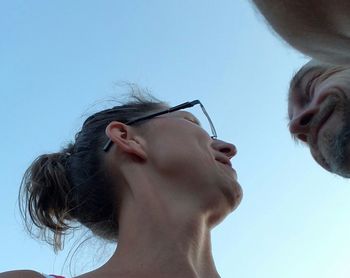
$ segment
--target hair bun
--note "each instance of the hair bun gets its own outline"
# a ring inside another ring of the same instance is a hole
[[[61,248],[61,237],[70,226],[66,222],[71,219],[69,212],[70,205],[69,198],[70,186],[67,175],[67,151],[65,150],[62,152],[41,155],[37,158],[26,171],[23,178],[21,188],[21,196],[23,200],[21,211],[24,216],[25,221],[28,228],[33,234],[32,223],[42,231],[37,236],[42,237],[48,242],[57,248]],[[48,237],[47,229],[53,231],[53,237]]]

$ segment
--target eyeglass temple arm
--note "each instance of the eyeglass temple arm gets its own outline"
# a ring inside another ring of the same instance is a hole
[[[195,101],[187,102],[186,102],[171,108],[167,110],[168,113],[179,110],[186,108],[191,107],[197,104],[200,104],[200,101],[198,100],[193,100]]]
[[[156,117],[156,116],[164,114],[183,109],[194,106],[194,105],[199,104],[202,106],[201,102],[199,100],[195,100],[193,101],[184,103],[168,109],[164,111],[161,111],[157,113],[152,114],[148,116],[143,117],[139,119],[129,121],[124,124],[129,125],[137,122],[143,120],[141,121],[146,120],[150,118]],[[104,145],[103,149],[106,153],[112,144],[112,141],[109,139],[107,143]]]
[[[138,119],[132,120],[125,123],[127,125],[133,124],[137,122],[146,120],[152,118],[157,117],[157,116],[173,112],[179,110],[194,106],[195,105],[199,103],[200,105],[200,101],[199,100],[195,100],[193,101],[184,103],[170,108],[166,110],[161,111],[157,113],[153,113],[148,116],[143,117]]]

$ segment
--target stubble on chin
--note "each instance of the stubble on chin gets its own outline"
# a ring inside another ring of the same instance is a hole
[[[329,146],[327,150],[328,157],[327,161],[330,167],[330,171],[343,177],[350,178],[350,155],[349,145],[350,139],[350,101],[345,102],[347,103],[342,103],[340,108],[342,111],[342,117],[340,123],[342,126],[340,130],[336,135],[326,135],[325,140],[329,142],[325,145]]]

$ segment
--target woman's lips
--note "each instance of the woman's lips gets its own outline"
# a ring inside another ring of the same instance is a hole
[[[237,173],[235,169],[233,168],[231,163],[229,159],[216,159],[216,161],[217,161],[221,164],[222,164],[234,174],[235,178],[237,178]]]
[[[217,157],[216,160],[221,163],[229,166],[232,167],[231,161],[227,158],[219,157]]]

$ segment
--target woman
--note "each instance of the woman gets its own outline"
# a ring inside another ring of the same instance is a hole
[[[22,209],[28,227],[32,223],[40,229],[48,242],[56,249],[60,249],[63,236],[72,228],[70,224],[77,221],[84,225],[101,238],[119,242],[116,251],[106,264],[95,270],[78,277],[136,277],[177,277],[218,277],[211,251],[210,230],[229,213],[235,209],[241,200],[242,192],[230,163],[230,159],[236,154],[235,146],[217,139],[215,130],[209,117],[201,103],[197,101],[189,102],[170,108],[163,102],[134,95],[130,102],[94,114],[85,121],[80,132],[76,134],[74,144],[70,144],[60,152],[39,156],[27,170],[22,183]],[[208,120],[212,131],[212,137],[200,126],[198,120],[184,109],[199,104]],[[41,273],[30,271],[13,271],[0,274],[0,278],[35,277],[45,277]]]

